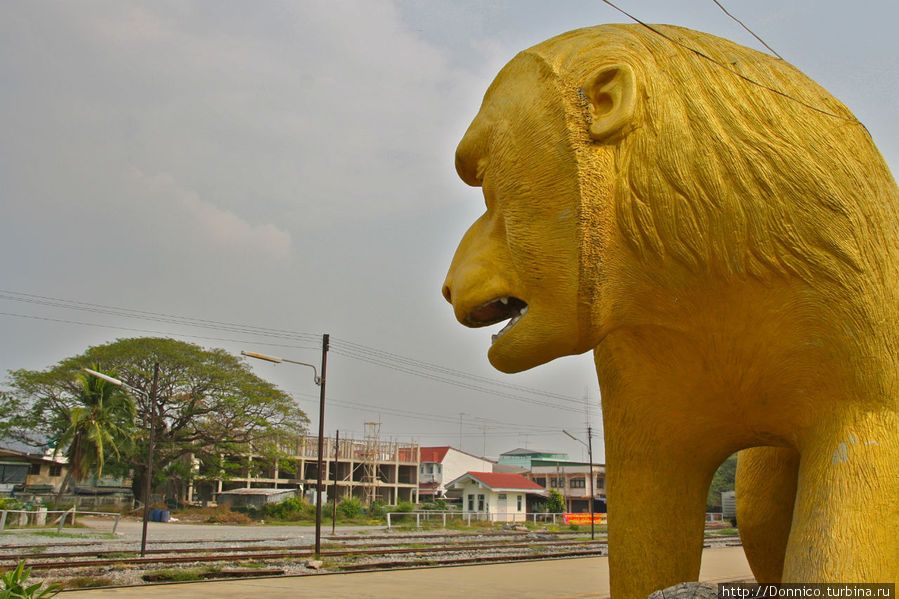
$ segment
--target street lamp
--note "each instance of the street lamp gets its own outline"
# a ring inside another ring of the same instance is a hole
[[[591,519],[591,539],[595,541],[594,502],[594,477],[592,451],[592,428],[588,426],[587,433],[588,442],[585,443],[567,431],[563,429],[562,432],[572,439],[584,445],[588,448],[589,469],[589,499]]]
[[[156,401],[159,373],[159,362],[154,362],[154,374],[151,393],[131,386],[118,379],[91,369],[85,368],[81,369],[90,375],[105,381],[116,386],[122,387],[145,398],[150,408],[150,414],[148,440],[147,473],[144,487],[143,504],[142,531],[140,555],[144,558],[146,551],[146,543],[149,515],[150,488],[152,479],[152,473],[154,446],[156,413]]]
[[[329,334],[324,334],[322,338],[322,353],[321,374],[320,378],[314,365],[303,362],[251,352],[242,351],[241,355],[275,363],[280,363],[284,362],[306,366],[312,368],[314,372],[314,383],[320,387],[320,399],[318,441],[318,452],[316,498],[315,557],[319,556],[321,552],[321,529],[322,511],[321,500],[323,481],[322,477],[324,465],[323,455],[325,450],[323,441],[324,433],[325,391],[327,360],[327,354],[329,347]]]

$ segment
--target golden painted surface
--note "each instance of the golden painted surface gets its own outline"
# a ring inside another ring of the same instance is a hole
[[[562,356],[593,350],[602,397],[606,449],[612,593],[616,599],[634,598],[698,576],[707,488],[717,465],[733,451],[764,446],[742,454],[737,476],[741,531],[755,576],[767,581],[899,582],[899,418],[897,414],[897,221],[899,189],[869,135],[846,107],[789,64],[714,36],[669,26],[658,27],[669,39],[638,25],[608,25],[566,33],[520,53],[499,73],[456,153],[456,168],[465,183],[482,187],[487,209],[463,237],[446,278],[444,293],[462,324],[481,327],[515,315],[521,318],[494,340],[487,357],[499,371],[518,372]]]

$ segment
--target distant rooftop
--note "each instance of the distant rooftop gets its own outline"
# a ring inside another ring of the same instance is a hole
[[[532,449],[518,448],[501,454],[501,456],[529,456],[552,455],[554,456],[559,455],[567,455],[562,452],[554,451],[534,450]]]
[[[31,455],[38,455],[43,456],[45,452],[47,445],[32,445],[16,440],[9,438],[0,438],[0,448]]]
[[[466,478],[470,478],[493,490],[520,490],[540,493],[545,491],[545,489],[531,480],[519,474],[476,472],[471,471],[458,478],[448,484],[448,486],[452,486]]]
[[[480,459],[491,462],[495,461],[488,458],[476,455],[451,446],[439,446],[435,447],[420,447],[420,462],[432,462],[441,463],[445,457],[447,453],[451,450]]]
[[[295,492],[297,489],[285,488],[242,488],[219,492],[218,495],[272,495]]]

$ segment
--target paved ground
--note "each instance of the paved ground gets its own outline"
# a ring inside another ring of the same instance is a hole
[[[572,559],[475,566],[451,567],[368,573],[334,574],[286,578],[193,583],[146,587],[67,592],[60,597],[75,599],[180,599],[187,596],[193,599],[279,599],[298,596],[333,599],[394,599],[402,597],[414,597],[422,599],[456,599],[460,596],[476,596],[483,599],[530,599],[601,598],[609,595],[607,558],[579,558]],[[741,547],[704,550],[701,579],[705,581],[751,580],[752,576]]]
[[[251,539],[281,537],[291,537],[294,544],[312,544],[314,540],[314,526],[280,525],[227,525],[172,522],[165,523],[149,522],[147,537],[149,542],[156,540],[177,540],[190,541],[199,540],[212,541],[223,538],[232,539]],[[142,529],[142,522],[138,520],[120,520],[117,529],[117,536],[125,540],[140,540]],[[339,526],[335,528],[337,536],[358,534],[364,531],[383,533],[385,526]],[[98,518],[83,518],[81,523],[98,532],[109,532],[112,527],[112,521]],[[331,536],[331,524],[322,524],[322,537]]]

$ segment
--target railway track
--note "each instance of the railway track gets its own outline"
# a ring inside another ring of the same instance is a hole
[[[32,546],[0,546],[0,571],[13,567],[19,559],[24,559],[38,577],[64,582],[69,578],[128,571],[133,581],[115,585],[148,584],[140,578],[159,568],[205,567],[209,570],[204,579],[234,577],[234,567],[245,571],[242,575],[303,574],[450,565],[608,555],[607,541],[585,539],[583,534],[541,533],[437,534],[393,534],[380,536],[336,537],[327,539],[314,570],[306,566],[315,555],[311,545],[272,545],[267,543],[290,538],[224,541],[216,540],[216,544],[234,542],[232,547],[185,546],[202,544],[179,541],[153,543],[143,558],[131,543],[121,543],[121,549],[107,549],[116,541],[104,543],[104,549],[91,549],[96,543],[68,543],[48,544],[38,551]],[[721,546],[739,545],[739,537],[706,537],[707,545],[715,544]]]

